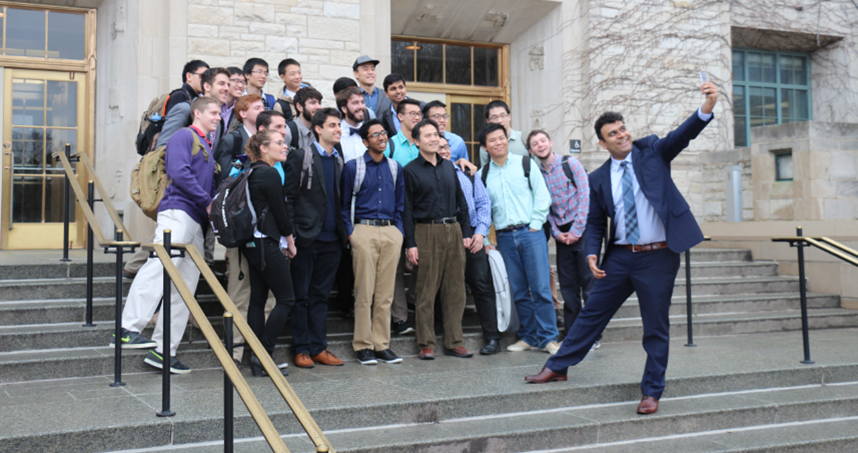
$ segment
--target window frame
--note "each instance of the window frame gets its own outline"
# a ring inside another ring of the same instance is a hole
[[[84,52],[84,58],[79,60],[64,59],[43,57],[16,56],[0,55],[0,66],[23,69],[52,70],[76,72],[94,72],[96,41],[95,37],[96,23],[96,10],[91,8],[58,6],[39,4],[30,4],[14,3],[7,1],[0,1],[0,8],[24,9],[50,13],[55,12],[80,14],[84,16],[85,33]],[[3,22],[3,32],[0,40],[5,51],[7,27],[5,26],[6,16],[0,18]],[[48,36],[46,27],[46,46]]]
[[[733,94],[737,86],[742,87],[744,91],[744,110],[745,114],[741,116],[745,119],[745,129],[746,143],[742,145],[737,144],[734,136],[734,148],[747,147],[751,146],[750,88],[774,88],[776,104],[776,124],[784,124],[782,115],[781,102],[782,89],[790,89],[807,90],[808,118],[804,121],[813,121],[812,86],[812,58],[810,53],[783,51],[774,51],[742,47],[733,47],[731,51],[731,74]],[[774,70],[776,83],[758,82],[749,82],[747,58],[748,53],[757,53],[774,56],[775,65]],[[804,57],[807,63],[807,85],[786,84],[780,82],[780,56]],[[737,81],[733,74],[732,60],[734,52],[743,52],[743,81]],[[737,115],[733,114],[734,122]]]

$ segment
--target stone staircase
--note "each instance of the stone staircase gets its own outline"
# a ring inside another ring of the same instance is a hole
[[[642,417],[633,412],[640,397],[638,382],[646,356],[639,345],[642,332],[636,298],[623,305],[604,333],[603,346],[570,371],[570,381],[540,386],[523,384],[522,376],[538,371],[548,355],[540,352],[510,353],[464,360],[440,356],[433,362],[417,361],[414,336],[394,337],[391,347],[407,359],[400,365],[359,366],[351,350],[351,320],[329,315],[329,350],[350,362],[340,368],[291,369],[290,383],[338,451],[373,452],[414,452],[636,451],[858,451],[858,348],[851,347],[858,332],[858,311],[841,309],[838,295],[808,294],[813,365],[802,365],[798,279],[777,276],[777,263],[752,261],[749,250],[696,249],[692,251],[694,334],[696,348],[685,348],[686,325],[684,268],[680,270],[671,310],[672,346],[667,388],[657,415]],[[0,426],[0,452],[99,451],[162,451],[195,452],[222,451],[222,371],[199,332],[189,327],[179,354],[194,372],[173,378],[173,408],[178,415],[166,420],[153,416],[160,407],[160,378],[142,360],[145,351],[123,351],[123,388],[112,388],[113,350],[106,347],[113,329],[113,263],[96,264],[94,328],[82,328],[85,286],[83,265],[52,262],[0,265],[0,413],[7,422]],[[248,380],[292,451],[315,451],[293,415],[267,379]],[[236,451],[269,451],[257,428],[236,395]],[[466,348],[477,350],[482,342],[474,312],[465,310]],[[221,330],[220,310],[204,284],[197,296],[216,328]],[[278,359],[290,356],[286,347],[278,347]],[[290,343],[288,327],[280,342]],[[515,339],[507,334],[504,345]]]

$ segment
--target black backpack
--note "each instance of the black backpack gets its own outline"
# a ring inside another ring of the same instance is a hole
[[[524,177],[527,179],[529,188],[532,192],[532,185],[530,179],[529,179],[531,163],[531,158],[528,156],[523,156],[522,162],[522,166],[524,173]],[[481,173],[481,178],[485,186],[486,184],[490,165],[490,161],[483,166]]]
[[[220,185],[211,205],[210,221],[214,235],[221,244],[228,248],[236,247],[254,239],[254,230],[257,224],[263,221],[257,218],[255,209],[251,201],[248,180],[254,169],[252,165],[250,168],[235,175],[227,177]],[[259,216],[264,219],[265,211]]]
[[[562,166],[565,174],[575,189],[577,189],[577,184],[574,179],[573,172],[569,163],[570,156],[564,155],[562,158]]]

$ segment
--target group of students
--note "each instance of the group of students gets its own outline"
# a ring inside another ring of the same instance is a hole
[[[478,134],[482,169],[470,162],[464,139],[448,130],[449,113],[441,101],[425,103],[408,98],[404,77],[392,73],[383,80],[384,93],[375,86],[377,60],[362,55],[353,63],[353,78],[340,78],[334,85],[336,108],[322,108],[322,93],[303,81],[299,62],[286,58],[277,67],[284,89],[277,98],[262,91],[268,76],[267,62],[253,57],[241,68],[211,68],[194,59],[183,68],[183,86],[171,94],[157,144],[166,146],[165,165],[170,182],[159,207],[154,242],[162,242],[165,230],[170,230],[172,241],[193,244],[212,260],[214,239],[207,219],[218,185],[241,168],[248,172],[248,191],[258,219],[253,239],[226,251],[228,293],[269,354],[290,317],[295,365],[303,368],[344,363],[327,350],[328,299],[336,279],[340,295],[348,301],[342,309],[355,317],[353,348],[360,364],[397,363],[403,360],[390,349],[391,334],[416,333],[420,359],[434,359],[436,326],[443,329],[443,354],[463,358],[474,356],[464,346],[462,328],[467,286],[473,296],[484,338],[480,354],[491,355],[501,352],[495,297],[487,253],[489,228],[494,226],[519,321],[518,340],[507,351],[543,350],[553,355],[560,348],[547,241],[552,236],[557,244],[557,274],[564,300],[563,321],[569,330],[594,282],[581,245],[588,213],[590,190],[586,171],[575,158],[555,156],[548,132],[533,130],[526,138],[510,127],[510,108],[501,100],[486,105],[486,124]],[[151,340],[141,334],[162,300],[161,262],[138,253],[125,266],[125,276],[134,279],[122,316],[122,347],[150,349],[145,362],[160,369],[168,353],[171,372],[190,372],[175,356],[190,313],[176,290],[171,294],[171,345],[163,345],[163,320],[159,317]],[[190,291],[195,291],[200,272],[188,257],[173,258]],[[248,359],[254,376],[264,373],[258,357]],[[408,322],[408,300],[414,301],[416,317],[413,329]],[[234,360],[240,364],[244,351],[241,346],[234,350]],[[287,363],[277,365],[287,375]]]

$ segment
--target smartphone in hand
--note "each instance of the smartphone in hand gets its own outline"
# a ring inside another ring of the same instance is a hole
[[[702,71],[699,71],[699,75],[701,83],[705,83],[709,80],[708,79],[706,72]]]

